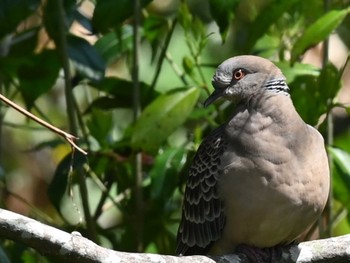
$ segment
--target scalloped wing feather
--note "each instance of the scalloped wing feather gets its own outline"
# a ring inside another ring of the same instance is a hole
[[[205,254],[209,251],[211,244],[220,238],[225,224],[225,218],[222,201],[218,196],[217,185],[219,174],[220,158],[225,148],[224,137],[224,126],[220,126],[206,137],[200,146],[195,156],[189,171],[185,192],[182,211],[182,219],[178,230],[176,254],[183,255]]]

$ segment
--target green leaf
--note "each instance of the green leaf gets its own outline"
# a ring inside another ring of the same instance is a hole
[[[321,103],[326,104],[327,104],[328,101],[332,101],[336,96],[341,87],[342,86],[340,80],[341,82],[340,74],[337,69],[333,64],[329,63],[328,63],[322,68],[318,81],[319,87],[320,99]]]
[[[188,8],[188,6],[186,3],[182,2],[181,3],[178,12],[178,20],[180,24],[183,28],[185,32],[186,32],[190,31],[191,25],[193,18]]]
[[[132,136],[132,144],[134,148],[152,152],[156,151],[169,135],[172,132],[187,119],[199,97],[199,89],[194,88],[183,90],[170,92],[159,97],[144,109],[140,117],[135,124]]]
[[[114,62],[124,54],[132,49],[132,40],[133,34],[131,25],[124,25],[118,30],[106,34],[97,40],[94,46],[99,52],[107,63],[109,64]]]
[[[102,57],[93,46],[91,46],[89,42],[82,38],[72,35],[68,35],[67,40],[69,57],[71,58],[77,69],[82,75],[87,77],[93,80],[101,80],[104,74],[106,67],[105,61]]]
[[[269,29],[272,24],[276,23],[277,20],[295,4],[301,0],[292,0],[288,1],[280,0],[276,0],[274,1],[270,1],[258,15],[253,22],[247,27],[243,27],[244,32],[242,31],[239,38],[237,38],[238,42],[238,49],[242,50],[243,53],[247,53],[251,52],[251,51],[258,39],[262,37]]]
[[[143,25],[143,34],[150,43],[152,50],[152,56],[151,61],[153,62],[156,55],[160,50],[160,45],[162,38],[162,37],[167,31],[168,27],[168,23],[166,19],[164,17],[152,15],[149,15],[149,16],[145,18]]]
[[[60,214],[60,207],[61,201],[67,190],[69,172],[77,169],[81,169],[87,161],[86,156],[81,153],[76,151],[73,156],[70,154],[66,155],[58,165],[55,172],[54,176],[51,182],[48,187],[48,196],[50,200]]]
[[[47,1],[44,7],[43,19],[46,31],[50,37],[55,42],[56,46],[60,46],[62,42],[60,40],[61,36],[59,28],[61,27],[61,20],[64,19],[64,35],[68,34],[70,27],[73,23],[76,11],[78,7],[76,0],[61,0],[63,7],[65,16],[61,18],[58,5],[59,1]]]
[[[58,76],[60,65],[57,54],[54,50],[46,50],[38,54],[34,54],[29,56],[25,63],[19,67],[18,72],[19,83],[20,83],[19,89],[23,97],[27,107],[29,109],[34,105],[35,100],[52,88]]]
[[[98,142],[102,148],[107,147],[109,139],[113,124],[112,117],[112,113],[109,111],[104,111],[96,109],[93,109],[89,116],[90,117],[88,121],[87,120],[87,125],[91,134]]]
[[[350,8],[340,10],[333,10],[328,12],[317,20],[307,28],[301,36],[295,43],[292,50],[291,59],[292,63],[296,61],[299,57],[306,50],[310,47],[320,42],[328,37],[340,24],[350,11]]]
[[[348,185],[350,190],[350,153],[347,152],[339,148],[332,147],[328,147],[328,151],[332,156],[335,163],[340,167],[343,172],[349,175],[349,181]]]
[[[209,0],[210,11],[212,16],[216,22],[219,27],[220,32],[222,39],[223,43],[225,41],[229,26],[233,19],[235,10],[236,10],[237,5],[241,2],[238,0]]]
[[[106,77],[100,81],[91,83],[92,86],[100,91],[106,92],[107,94],[112,95],[116,97],[121,97],[121,99],[130,100],[132,99],[132,92],[133,84],[132,82],[127,80],[114,77]]]
[[[320,71],[318,67],[315,66],[310,64],[296,63],[295,63],[291,66],[289,62],[285,61],[281,61],[275,63],[281,70],[286,78],[288,83],[292,82],[299,76],[307,75],[317,77],[320,75]]]
[[[0,3],[0,40],[7,35],[13,33],[16,29],[20,22],[25,20],[25,19],[36,11],[41,2],[40,0],[1,0]]]
[[[184,56],[182,61],[182,65],[185,71],[189,76],[193,76],[193,72],[195,65],[195,64],[191,57],[187,56]]]
[[[95,88],[108,94],[113,96],[114,108],[128,108],[132,107],[131,102],[133,98],[133,83],[130,81],[113,77],[107,77],[102,80],[97,82],[92,82],[91,85]],[[150,86],[143,82],[140,83],[141,89],[140,87],[141,93],[141,104],[143,108],[148,104],[157,96],[158,96],[158,92],[150,89]],[[100,103],[99,101],[95,103]],[[107,100],[104,101],[108,102]]]
[[[297,111],[305,122],[313,126],[317,124],[319,117],[319,107],[324,107],[322,111],[326,110],[325,105],[318,105],[318,99],[319,95],[318,90],[317,80],[314,76],[310,75],[300,75],[295,78],[293,82],[289,84],[290,88],[290,92],[292,99]]]
[[[350,152],[350,133],[348,132],[337,132],[337,136],[335,136],[333,144],[334,147],[340,147],[345,151]]]
[[[0,245],[0,262],[5,263],[9,263],[11,262],[7,256],[6,253],[2,247]]]
[[[203,22],[200,17],[196,15],[192,15],[188,7],[188,4],[184,2],[183,1],[180,5],[178,15],[178,20],[180,24],[183,28],[185,32],[185,37],[187,44],[191,50],[191,46],[192,44],[192,49],[198,44],[197,42],[207,38],[207,33]],[[189,36],[192,35],[193,39]]]
[[[130,102],[125,102],[123,106],[120,106],[120,100],[106,96],[102,96],[104,97],[98,97],[98,98],[93,100],[92,102],[84,112],[84,114],[90,113],[94,108],[102,110],[109,110],[121,107],[131,107]]]
[[[8,55],[11,56],[15,56],[18,58],[24,57],[28,55],[29,54],[34,53],[36,48],[37,48],[38,42],[39,36],[38,38],[38,33],[40,29],[39,27],[34,27],[36,28],[31,28],[22,32],[18,33],[14,39],[12,40],[14,40],[11,45],[11,49],[9,51]]]
[[[48,260],[38,255],[38,252],[31,250],[27,250],[29,249],[25,250],[24,250],[21,257],[21,263],[36,263],[40,262],[44,263],[48,263]],[[0,262],[2,262],[1,260]]]
[[[345,206],[350,210],[350,202],[349,204],[350,196],[350,154],[342,149],[332,147],[328,147],[328,151],[332,158],[334,162],[333,179],[333,189],[334,197],[338,200]]]
[[[111,29],[114,29],[118,27],[128,18],[133,15],[134,5],[134,1],[126,0],[98,0],[95,7],[92,21],[95,29],[96,29],[102,33],[104,33]],[[141,0],[141,8],[146,6],[153,0]]]
[[[149,173],[151,180],[150,191],[152,199],[156,202],[157,205],[161,206],[168,202],[174,191],[177,187],[178,174],[182,167],[184,163],[184,156],[185,152],[183,148],[171,148],[166,150],[160,155],[158,155],[152,168]]]
[[[350,116],[350,107],[345,107],[345,109],[348,115]]]
[[[337,94],[341,86],[338,69],[332,64],[327,64],[321,71],[318,78],[314,77],[312,74],[308,75],[302,75],[296,76],[291,84],[291,95],[293,99],[295,105],[299,113],[303,117],[304,121],[312,125],[316,125],[321,115],[327,112],[329,106]]]

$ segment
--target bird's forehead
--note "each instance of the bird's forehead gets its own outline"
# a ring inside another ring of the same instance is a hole
[[[230,58],[221,63],[218,68],[217,71],[222,72],[232,72],[232,70],[236,69],[241,68],[254,72],[263,72],[267,70],[271,71],[272,70],[276,69],[276,66],[270,61],[266,59],[259,57],[247,55],[243,55],[245,56],[238,56]]]
[[[218,66],[217,71],[219,73],[231,73],[234,68],[237,67],[237,61],[233,58],[229,58],[231,59],[228,59],[223,62]]]

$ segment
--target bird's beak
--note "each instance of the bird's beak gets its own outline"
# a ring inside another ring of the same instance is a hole
[[[215,89],[213,93],[206,99],[204,103],[204,107],[206,107],[213,103],[215,101],[219,98],[223,96],[223,93],[225,89],[222,89],[219,88]]]

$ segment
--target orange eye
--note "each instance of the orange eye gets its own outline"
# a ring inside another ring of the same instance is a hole
[[[243,78],[246,74],[242,69],[240,69],[236,70],[233,74],[233,76],[235,80],[239,80]]]

